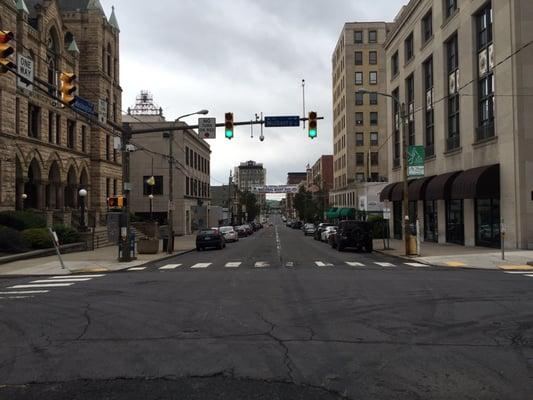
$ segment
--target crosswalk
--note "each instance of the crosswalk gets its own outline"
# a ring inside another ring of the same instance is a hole
[[[528,270],[524,270],[522,271],[502,271],[505,273],[509,274],[518,275],[529,278],[533,278],[533,274],[531,270],[527,271]]]
[[[331,262],[318,260],[310,263],[306,263],[293,261],[285,261],[282,265],[286,268],[290,269],[296,267],[310,267],[320,269],[325,269],[338,267],[363,268],[377,268],[385,270],[401,267],[422,268],[427,268],[431,266],[421,263],[399,262],[395,263],[391,262],[366,261],[368,262],[355,261]],[[280,264],[278,262],[262,261],[253,261],[245,262],[237,260],[222,263],[216,262],[201,262],[189,264],[185,263],[175,264],[167,264],[154,267],[160,271],[171,271],[189,269],[195,270],[228,269],[241,269],[245,268],[256,269],[260,269],[279,268]],[[131,267],[128,271],[136,272],[145,271],[148,267]]]
[[[82,282],[87,282],[96,278],[100,278],[106,276],[103,274],[92,274],[90,275],[76,275],[54,276],[44,279],[37,279],[27,283],[14,285],[0,290],[0,300],[26,299],[34,297],[38,295],[46,294],[55,289],[68,288]]]

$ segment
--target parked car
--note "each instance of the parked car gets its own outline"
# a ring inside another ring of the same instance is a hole
[[[232,226],[224,226],[219,228],[219,230],[223,236],[225,241],[228,242],[234,242],[238,241],[238,234],[234,229]]]
[[[243,227],[245,226],[235,226],[234,229],[236,231],[239,238],[247,237],[248,235],[248,231]]]
[[[294,222],[294,220],[290,219],[289,218],[286,222],[286,226],[288,227],[292,227],[292,225]]]
[[[284,216],[282,216],[281,220],[282,218],[282,222],[285,222],[283,223],[287,222],[287,218]]]
[[[244,224],[243,226],[246,230],[248,234],[248,235],[252,235],[254,232],[254,231],[251,225],[247,224]]]
[[[321,241],[323,242],[327,242],[328,236],[329,233],[336,230],[337,227],[335,226],[327,226],[321,234]]]
[[[223,249],[225,246],[225,241],[223,236],[218,229],[209,229],[205,230],[201,230],[197,235],[196,240],[196,247],[197,251],[200,251],[210,247],[219,249]]]
[[[346,220],[348,221],[341,221],[338,226],[334,245],[339,252],[347,248],[355,248],[360,251],[364,248],[365,251],[369,253],[373,251],[373,240],[372,227],[371,223],[364,221]]]
[[[314,234],[314,239],[320,241],[322,232],[329,226],[333,226],[333,224],[327,223],[320,223],[317,227]]]
[[[303,225],[302,221],[294,221],[291,226],[292,229],[301,229]]]
[[[315,225],[310,223],[308,223],[304,225],[304,230],[303,228],[304,234],[305,236],[310,235],[314,235],[314,234],[316,230]]]

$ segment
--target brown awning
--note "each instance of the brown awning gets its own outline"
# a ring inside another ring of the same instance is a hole
[[[391,200],[392,192],[395,186],[399,184],[398,182],[389,184],[383,188],[380,194],[380,200],[381,202],[389,200],[387,201],[390,201]]]
[[[393,201],[402,201],[403,199],[403,192],[404,194],[403,187],[403,182],[399,182],[393,189],[392,193],[392,197],[391,195]],[[414,181],[412,180],[407,182],[410,188],[410,186]],[[409,194],[409,189],[408,192]]]
[[[430,180],[426,187],[426,194],[425,199],[430,200],[449,199],[451,195],[451,187],[454,180],[462,171],[457,171],[438,175]]]
[[[409,200],[425,200],[426,196],[426,188],[429,183],[435,176],[426,177],[415,180],[409,185],[408,196],[409,194]]]
[[[451,190],[451,198],[456,199],[496,198],[500,198],[500,171],[499,164],[494,165],[479,167],[467,170],[460,173],[453,182]]]

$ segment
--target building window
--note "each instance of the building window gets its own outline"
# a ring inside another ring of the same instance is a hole
[[[392,56],[391,59],[391,67],[392,75],[393,77],[397,75],[399,72],[399,55],[397,50]]]
[[[186,164],[188,167],[190,163],[189,160],[189,148],[187,147],[186,146],[185,151]]]
[[[56,131],[56,143],[57,145],[61,145],[61,117],[60,115],[56,115],[56,127],[55,125]]]
[[[85,125],[82,125],[81,130],[81,142],[82,152],[87,152],[87,136],[86,132],[87,130]]]
[[[377,31],[373,30],[370,30],[368,33],[368,39],[369,43],[377,43]]]
[[[437,205],[437,201],[431,201],[427,200],[429,201],[424,201],[424,237],[426,241],[433,242],[438,242],[438,220]]]
[[[54,113],[50,112],[48,114],[48,139],[49,143],[54,143],[54,129],[53,125],[54,121],[55,118]]]
[[[464,204],[463,200],[447,200],[446,203],[446,241],[449,243],[453,243],[461,245],[464,245]]]
[[[361,31],[354,31],[354,43],[363,43],[363,32]]]
[[[375,172],[372,172],[371,175],[370,180],[371,178],[371,182],[379,182],[379,173]]]
[[[482,140],[494,136],[495,132],[494,127],[494,89],[493,58],[492,27],[492,9],[490,3],[480,12],[476,16],[478,71],[478,127],[476,131],[476,140]]]
[[[359,182],[363,182],[365,181],[365,177],[364,173],[356,173],[356,181]]]
[[[365,133],[360,132],[356,133],[356,146],[364,146],[364,134]]]
[[[369,72],[369,82],[372,86],[373,85],[377,84],[377,73],[376,71],[373,71]]]
[[[413,33],[411,33],[406,39],[404,43],[405,53],[404,52],[405,58],[405,63],[409,62],[413,57],[414,55],[414,42]]]
[[[355,121],[356,125],[363,125],[364,123],[363,113],[361,112],[356,112],[355,115]]]
[[[378,146],[379,142],[379,137],[378,132],[371,132],[370,135],[370,145],[373,146]]]
[[[370,112],[370,124],[373,125],[377,125],[378,123],[378,112]]]
[[[377,166],[379,163],[379,153],[377,152],[372,152],[370,153],[370,157],[371,165],[373,166]]]
[[[360,51],[356,51],[354,54],[355,61],[355,65],[362,65],[363,63],[363,53]]]
[[[376,65],[377,63],[377,52],[375,51],[370,51],[369,54],[369,64],[372,65]]]
[[[399,111],[398,102],[394,101],[392,102],[393,108],[393,116],[392,126],[394,127],[394,131],[393,135],[394,139],[393,158],[393,167],[400,167],[400,141],[399,116]],[[399,87],[392,92],[392,96],[398,99],[399,97]]]
[[[370,105],[377,105],[378,103],[378,94],[375,92],[371,92],[370,94],[369,92]]]
[[[475,199],[476,227],[476,246],[494,247],[497,248],[501,247],[500,221],[500,200],[496,198],[494,199]]]
[[[447,67],[448,77],[448,99],[447,110],[448,124],[447,147],[447,151],[452,150],[460,147],[460,106],[458,74],[459,61],[458,60],[458,41],[456,33],[453,37],[446,42]]]
[[[361,152],[357,152],[356,155],[356,165],[359,166],[364,166],[364,159],[365,153]]]
[[[113,194],[115,197],[118,193],[117,192],[117,179],[113,179]]]
[[[75,145],[76,127],[76,122],[71,120],[67,120],[67,147],[73,149],[74,149]]]
[[[434,143],[434,121],[433,98],[433,61],[431,56],[429,59],[424,62],[423,67],[424,78],[425,102],[425,134],[424,136],[425,140],[426,156],[432,156],[435,154]]]
[[[414,77],[412,73],[406,80],[406,98],[408,117],[407,129],[408,139],[408,145],[415,145],[415,131],[414,108]]]
[[[457,9],[457,0],[444,0],[445,8],[445,12],[446,18],[453,16]]]
[[[112,54],[111,45],[109,42],[107,46],[107,50],[106,57],[107,55],[106,66],[107,67],[106,69],[107,75],[110,76],[112,75],[112,69],[113,65],[112,60]]]
[[[432,38],[433,34],[433,21],[432,10],[429,10],[422,20],[422,35],[423,43],[426,43]]]
[[[20,135],[20,99],[17,97],[15,101],[15,130],[16,135]]]
[[[190,188],[189,177],[185,177],[185,190],[186,196],[189,196],[190,194]]]
[[[154,176],[155,181],[155,185],[150,185],[146,182],[152,177],[150,176],[143,176],[143,196],[147,196],[151,194],[156,195],[163,195],[163,176]]]
[[[363,83],[363,73],[361,72],[355,72],[355,84],[358,85],[362,85]]]
[[[106,160],[108,160],[108,162],[111,158],[111,148],[110,139],[111,139],[109,135],[106,135],[106,139],[105,152]]]
[[[29,103],[28,108],[28,136],[34,138],[39,138],[40,134],[40,111],[41,111],[40,107],[35,106]]]
[[[358,105],[363,105],[364,103],[364,94],[362,93],[357,92],[355,95],[355,104]]]

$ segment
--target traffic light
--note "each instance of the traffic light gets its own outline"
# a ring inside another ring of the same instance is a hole
[[[60,93],[62,102],[67,103],[65,104],[72,105],[75,101],[75,97],[73,94],[77,91],[77,87],[76,82],[77,76],[73,73],[61,72],[60,77]]]
[[[308,119],[308,134],[309,138],[313,139],[317,137],[317,113],[313,111],[309,112]]]
[[[233,113],[226,113],[225,116],[225,137],[228,139],[232,139],[234,136],[234,128]]]
[[[110,197],[107,199],[108,207],[111,209],[115,209],[119,208],[120,209],[126,206],[127,204],[127,200],[124,196],[120,195],[121,196],[116,196]]]
[[[9,43],[14,37],[13,33],[9,31],[0,31],[0,73],[5,73],[12,69],[16,67],[14,63],[7,58],[14,53],[14,49]]]

